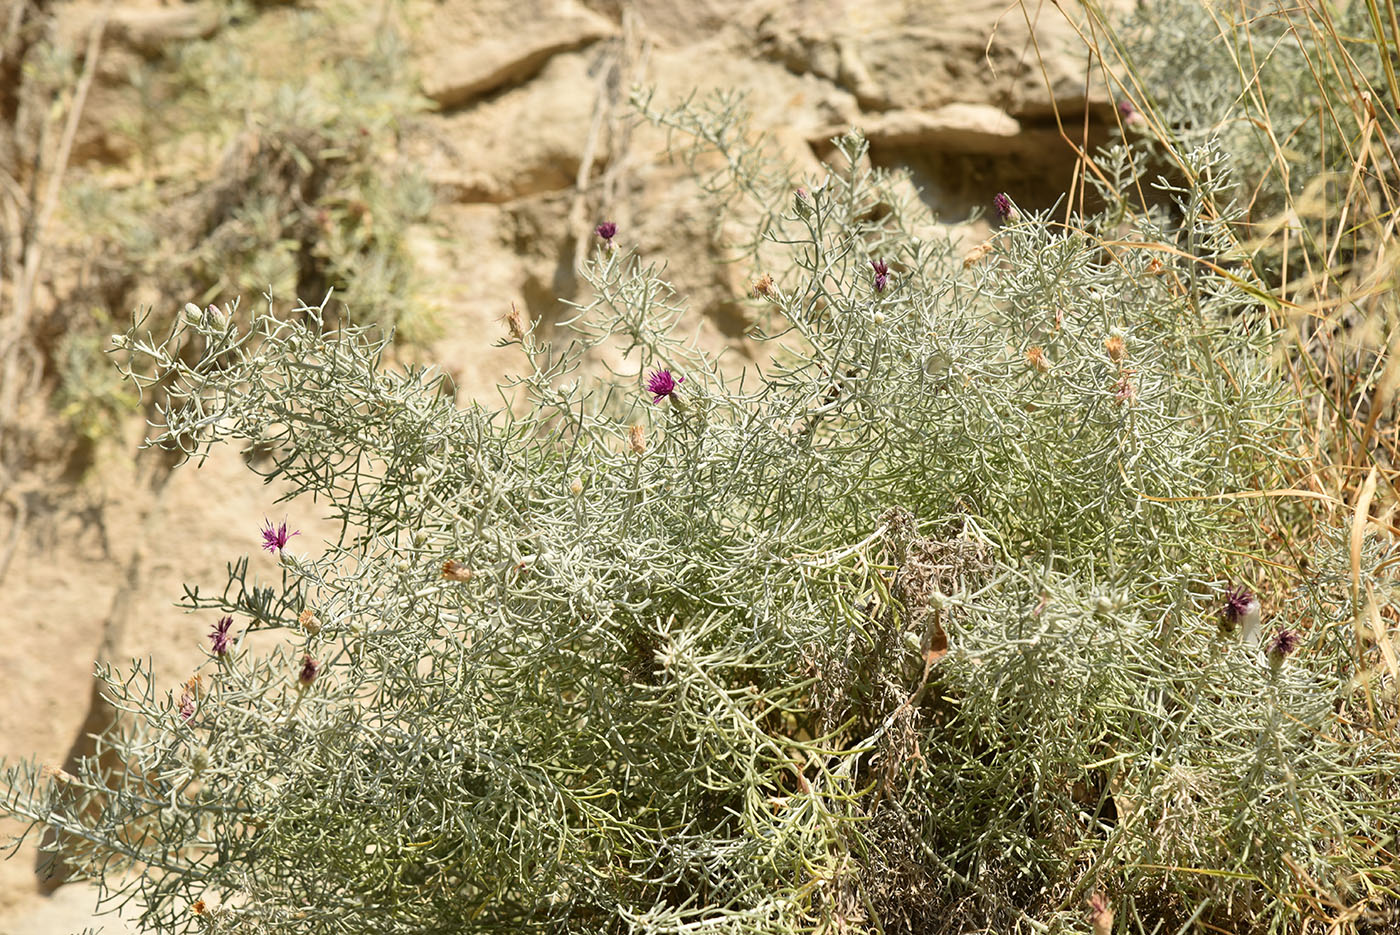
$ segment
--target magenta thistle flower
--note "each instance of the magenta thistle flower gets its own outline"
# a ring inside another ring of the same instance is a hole
[[[886,286],[888,281],[889,268],[886,262],[882,258],[869,261],[875,273],[874,287],[877,292],[882,292]]]
[[[285,521],[274,527],[270,520],[265,519],[265,526],[261,532],[263,543],[262,547],[270,553],[284,549],[291,536],[300,535],[299,530],[289,532]]]
[[[1271,660],[1280,662],[1295,651],[1301,643],[1301,638],[1299,634],[1287,628],[1282,628],[1269,642],[1266,647],[1266,654]]]
[[[678,387],[684,380],[684,376],[674,376],[669,370],[659,369],[652,372],[646,383],[647,390],[653,394],[653,403],[658,403],[664,398],[671,396],[676,393]]]
[[[303,656],[302,664],[298,674],[298,684],[302,687],[306,687],[310,686],[317,676],[319,671],[319,664],[308,654]]]
[[[1130,100],[1124,99],[1117,104],[1120,114],[1125,118],[1129,118],[1136,113],[1136,109]]]
[[[1241,586],[1229,589],[1226,593],[1223,613],[1227,621],[1233,624],[1239,622],[1252,611],[1257,612],[1258,604],[1256,597],[1246,588]]]
[[[1009,218],[1013,210],[1013,206],[1008,194],[1001,192],[995,195],[992,201],[994,209],[998,216],[1003,219]]]
[[[234,621],[231,616],[224,616],[218,620],[214,628],[208,635],[212,644],[212,650],[215,655],[220,656],[227,654],[230,640],[229,631]]]
[[[594,232],[599,238],[606,242],[611,243],[612,239],[617,233],[617,224],[609,221],[600,223],[595,227]]]

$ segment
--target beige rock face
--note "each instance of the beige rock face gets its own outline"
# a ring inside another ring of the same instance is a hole
[[[584,297],[576,262],[597,244],[590,231],[602,219],[619,223],[618,241],[659,262],[689,304],[702,343],[743,353],[754,268],[722,264],[707,201],[683,169],[664,160],[665,134],[634,122],[626,100],[633,84],[654,87],[659,104],[723,88],[744,91],[754,121],[801,178],[815,178],[829,139],[855,124],[867,132],[875,165],[908,167],[942,222],[955,223],[1003,187],[1027,208],[1064,190],[1072,164],[1054,128],[1052,98],[1069,126],[1109,109],[1100,83],[1085,84],[1085,59],[1072,30],[1053,4],[1026,3],[1030,16],[1002,0],[592,0],[409,0],[399,23],[423,93],[439,106],[402,135],[398,156],[418,168],[434,188],[437,206],[408,240],[444,327],[434,346],[402,354],[436,362],[453,376],[462,399],[494,400],[496,380],[520,364],[514,351],[491,347],[513,302],[546,322],[559,315],[560,300]],[[183,581],[221,587],[227,562],[249,554],[261,574],[274,573],[273,559],[257,550],[262,518],[287,516],[304,531],[296,547],[311,551],[332,528],[309,503],[276,504],[279,488],[264,486],[233,450],[221,449],[200,469],[188,465],[170,476],[153,452],[132,458],[143,427],[135,424],[84,479],[43,458],[43,444],[13,477],[0,476],[0,556],[13,543],[7,568],[0,562],[0,754],[58,764],[82,745],[81,730],[103,714],[91,698],[93,660],[150,659],[157,683],[175,692],[201,660],[210,621],[174,609]],[[116,2],[109,13],[102,63],[73,149],[72,175],[161,170],[140,164],[128,140],[138,98],[130,69],[177,54],[183,41],[216,34],[226,23],[217,3],[164,4]],[[50,897],[35,879],[33,844],[0,866],[0,935],[58,935],[88,925],[93,893],[75,884]],[[26,26],[80,50],[103,4],[54,1],[50,20]],[[343,35],[369,42],[380,30],[383,4],[349,4]],[[37,436],[53,431],[53,413],[38,399],[18,419]],[[25,99],[22,87],[11,99],[21,101],[16,134],[35,124],[50,98]],[[295,27],[297,12],[263,3],[258,14],[284,32]],[[0,28],[17,0],[0,1]],[[93,924],[120,933],[121,924],[105,918]],[[41,296],[61,295],[45,281]]]

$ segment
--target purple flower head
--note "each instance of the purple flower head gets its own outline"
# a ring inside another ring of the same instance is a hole
[[[992,202],[995,211],[1000,218],[1005,219],[1009,218],[1013,210],[1013,206],[1008,194],[1001,192],[995,195]]]
[[[1301,643],[1301,638],[1299,634],[1286,628],[1282,628],[1267,644],[1265,651],[1270,660],[1280,662],[1295,651]]]
[[[615,222],[607,221],[599,224],[595,227],[594,232],[599,238],[606,242],[611,243],[612,238],[617,234],[617,226]]]
[[[1227,589],[1223,614],[1226,621],[1232,626],[1236,625],[1250,615],[1259,613],[1259,604],[1255,595],[1243,586]]]
[[[663,398],[671,396],[677,391],[679,384],[684,381],[684,376],[674,376],[669,370],[659,369],[652,372],[646,383],[647,391],[653,394],[653,403],[659,403]]]
[[[303,656],[302,664],[298,674],[298,682],[301,687],[308,687],[316,678],[319,671],[319,664],[308,654]]]
[[[1131,118],[1137,111],[1131,101],[1127,99],[1123,99],[1118,104],[1118,110],[1123,118]]]
[[[875,273],[874,287],[877,292],[883,292],[887,284],[888,280],[889,268],[886,262],[881,259],[876,259],[869,261]]]
[[[218,620],[214,628],[208,635],[211,641],[213,653],[218,656],[226,655],[229,648],[229,631],[234,621],[231,616],[224,616]]]
[[[261,531],[263,542],[262,546],[266,551],[273,552],[284,549],[291,536],[299,535],[299,530],[289,532],[285,518],[283,522],[275,527],[270,521],[265,518],[265,526]]]

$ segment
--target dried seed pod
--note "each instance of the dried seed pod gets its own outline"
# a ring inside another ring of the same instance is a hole
[[[473,573],[470,568],[461,562],[454,560],[448,560],[443,563],[441,574],[442,578],[450,581],[463,582],[471,580]]]

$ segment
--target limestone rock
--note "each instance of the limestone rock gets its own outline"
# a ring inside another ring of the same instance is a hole
[[[616,31],[612,23],[601,16],[582,9],[560,16],[536,21],[529,30],[519,30],[507,36],[487,38],[464,47],[439,51],[424,68],[423,88],[424,94],[444,108],[459,107],[485,94],[520,82],[536,74],[554,55],[579,48],[611,35]]]
[[[172,44],[197,39],[207,39],[217,31],[221,23],[221,13],[212,3],[194,3],[185,5],[147,9],[120,9],[113,12],[107,28],[112,37],[145,55],[157,54]]]
[[[897,110],[879,114],[857,124],[873,146],[904,147],[921,146],[946,152],[967,153],[1005,153],[1017,147],[1022,128],[1020,123],[997,107],[985,104],[951,103],[932,111]],[[842,131],[843,127],[835,126],[826,129],[820,138],[825,139]]]

